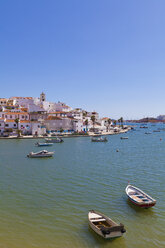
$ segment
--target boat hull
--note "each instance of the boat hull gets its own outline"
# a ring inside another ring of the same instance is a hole
[[[96,228],[90,221],[89,224],[92,230],[98,234],[100,236],[106,239],[111,239],[115,238],[120,237],[124,234],[122,233],[118,231],[119,232],[114,232],[104,236],[101,231]]]
[[[128,196],[129,201],[135,205],[142,208],[148,208],[152,207],[157,203],[144,204],[140,204],[132,199]]]
[[[42,156],[44,155],[27,155],[27,157],[32,158],[46,158],[54,156],[52,155],[54,154],[50,154],[46,155]]]

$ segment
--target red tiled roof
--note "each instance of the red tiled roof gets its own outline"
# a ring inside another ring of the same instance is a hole
[[[45,120],[62,120],[62,118],[54,116],[50,116]]]
[[[8,112],[8,109],[7,112],[5,110],[4,113],[6,115],[13,115],[11,114],[18,115],[30,115],[26,112]]]

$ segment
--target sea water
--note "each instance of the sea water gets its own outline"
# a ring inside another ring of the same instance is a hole
[[[3,248],[75,248],[123,248],[161,248],[165,247],[165,237],[164,233],[165,227],[165,131],[153,132],[156,128],[164,128],[163,124],[157,124],[153,127],[150,123],[148,129],[141,129],[137,126],[135,131],[130,131],[126,134],[120,134],[107,136],[109,142],[103,143],[91,142],[90,137],[65,138],[63,143],[59,144],[55,144],[51,147],[45,147],[50,151],[55,151],[54,158],[27,158],[27,154],[32,151],[38,151],[44,148],[34,146],[37,140],[30,139],[14,140],[0,139],[0,247]],[[90,209],[98,210],[111,218],[118,223],[125,224],[126,232],[123,237],[112,240],[105,240],[96,234],[90,229],[87,218],[88,212]],[[157,200],[157,204],[153,208],[147,209],[140,209],[128,201],[125,191],[128,181],[133,185],[137,186]],[[127,136],[128,140],[121,140],[120,136]],[[150,136],[145,134],[146,131],[151,132]]]

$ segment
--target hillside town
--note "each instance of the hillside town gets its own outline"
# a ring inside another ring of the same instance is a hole
[[[80,108],[74,109],[64,103],[60,102],[54,103],[46,100],[46,95],[42,92],[39,97],[20,97],[0,98],[0,137],[17,136],[24,136],[28,135],[37,136],[42,136],[50,134],[58,135],[59,134],[68,134],[95,134],[97,133],[106,134],[118,132],[124,130],[122,117],[119,121],[121,125],[116,125],[115,121],[113,122],[109,117],[100,118],[98,113],[94,111],[93,112],[89,112]]]

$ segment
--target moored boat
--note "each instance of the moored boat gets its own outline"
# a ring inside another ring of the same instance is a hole
[[[52,146],[54,144],[52,143],[40,143],[38,142],[34,145],[39,147],[44,146]]]
[[[63,141],[64,140],[58,137],[55,138],[47,138],[44,140],[48,143],[62,143]]]
[[[131,202],[136,205],[143,208],[149,208],[155,205],[156,204],[156,200],[154,199],[150,196],[138,188],[129,184],[126,188],[125,190],[128,197]]]
[[[128,139],[128,137],[120,137],[120,139]]]
[[[39,158],[52,157],[54,154],[54,152],[49,152],[46,150],[41,150],[43,151],[35,152],[37,153],[31,152],[27,155],[27,157],[32,158]]]
[[[113,220],[101,213],[97,211],[91,210],[90,210],[88,214],[88,219],[90,227],[99,235],[106,239],[110,238],[114,238],[122,236],[125,231],[126,233],[126,231],[123,224],[120,223],[120,224],[115,223]]]
[[[92,137],[91,141],[94,142],[107,142],[108,141],[106,137],[102,138],[104,137]]]

